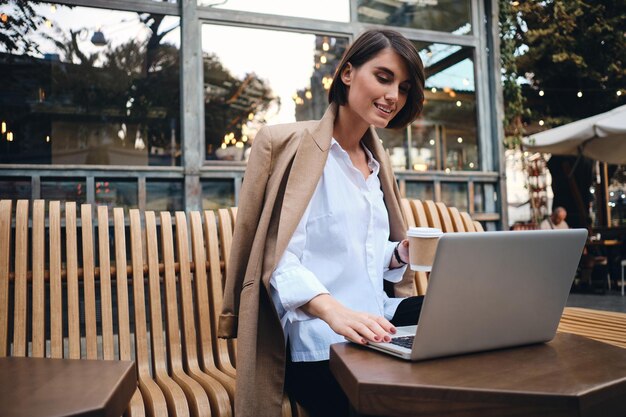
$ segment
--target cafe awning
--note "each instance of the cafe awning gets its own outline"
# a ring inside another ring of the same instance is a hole
[[[523,138],[523,142],[526,149],[531,151],[561,155],[582,155],[591,159],[613,164],[626,164],[626,104],[604,113],[580,120],[535,134]]]

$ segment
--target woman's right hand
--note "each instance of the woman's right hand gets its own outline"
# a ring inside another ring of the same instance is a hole
[[[367,342],[389,342],[391,339],[389,334],[396,334],[396,328],[387,320],[383,317],[357,311],[348,308],[328,294],[320,294],[312,299],[301,307],[306,313],[319,318],[326,322],[331,328],[335,332],[358,344],[367,344]]]

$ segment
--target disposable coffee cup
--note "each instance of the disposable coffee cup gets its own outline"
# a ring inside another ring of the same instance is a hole
[[[426,272],[431,271],[434,260],[438,242],[443,233],[442,233],[441,229],[424,227],[412,227],[406,232],[409,240],[409,250],[410,268],[414,271],[422,271]]]

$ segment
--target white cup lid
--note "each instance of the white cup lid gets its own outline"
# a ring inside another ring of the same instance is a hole
[[[438,228],[422,227],[410,227],[408,231],[407,230],[407,235],[410,237],[435,238],[441,237],[443,235],[442,230]]]

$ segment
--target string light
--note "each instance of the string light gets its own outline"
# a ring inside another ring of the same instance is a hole
[[[582,91],[578,91],[577,96],[577,97],[581,98],[583,95]]]
[[[7,129],[6,121],[5,123],[4,120],[1,124],[0,128],[0,132],[3,134],[6,133]]]
[[[457,101],[456,104],[457,107],[461,107],[462,105],[461,101]]]
[[[7,132],[7,141],[9,142],[13,142],[13,133],[11,132]]]
[[[434,87],[432,87],[431,90],[432,93],[436,93],[437,91],[438,90]],[[620,93],[622,92],[617,92]]]
[[[323,64],[326,64],[327,62],[327,57],[324,55],[323,54],[320,58],[320,62]]]
[[[463,138],[462,137],[458,137],[457,140],[458,143],[462,143],[463,142]]]
[[[622,95],[622,91],[621,90],[617,90],[616,94],[618,97]]]
[[[544,90],[540,90],[539,92],[539,96],[542,96],[542,98],[545,94]]]
[[[539,124],[540,126],[544,126],[544,121],[543,120],[539,120]]]
[[[430,145],[433,146],[435,145],[435,140],[433,139],[432,138],[429,142]]]
[[[8,19],[8,15],[4,13],[0,14],[0,19],[3,23],[7,23]]]

